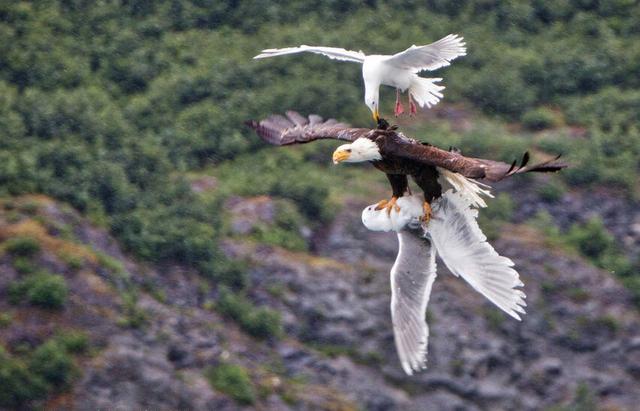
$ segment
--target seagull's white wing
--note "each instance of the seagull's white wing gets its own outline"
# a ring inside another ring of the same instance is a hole
[[[394,337],[399,357],[404,371],[410,375],[415,371],[425,368],[428,337],[428,328],[426,322],[426,308],[436,275],[435,252],[429,239],[423,236],[422,228],[415,230],[406,229],[398,232],[399,246],[399,252],[390,273],[392,293],[391,308]]]
[[[439,175],[438,182],[442,188],[442,191],[446,191],[451,188],[455,191],[460,193],[468,202],[472,206],[476,208],[482,208],[488,206],[482,197],[485,196],[491,198],[495,197],[489,192],[491,187],[487,185],[466,177],[461,174],[453,172],[440,167],[436,167]]]
[[[314,46],[300,45],[302,46],[277,49],[265,49],[258,55],[253,58],[258,59],[277,56],[300,53],[303,52],[310,52],[324,55],[332,59],[362,63],[365,57],[365,54],[361,52],[352,51],[341,48]]]
[[[512,317],[520,320],[519,313],[524,314],[525,300],[525,294],[520,290],[515,288],[523,286],[518,274],[512,267],[514,263],[509,259],[499,255],[486,240],[486,236],[482,233],[476,221],[478,211],[471,208],[469,202],[459,193],[448,190],[443,196],[432,204],[432,218],[427,228],[438,254],[452,273],[465,279],[471,286]]]
[[[466,55],[466,45],[463,40],[463,38],[456,35],[451,34],[431,44],[423,46],[412,46],[406,50],[389,57],[386,61],[390,65],[416,73],[423,70],[434,70],[449,65],[452,60],[460,56]]]

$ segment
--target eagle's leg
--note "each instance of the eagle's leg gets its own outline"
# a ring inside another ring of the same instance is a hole
[[[404,193],[408,191],[408,179],[406,175],[400,174],[386,174],[387,177],[391,185],[393,194],[391,200],[383,200],[379,202],[376,206],[376,210],[385,209],[390,217],[392,209],[399,213],[400,207],[396,203],[399,197],[403,197]]]
[[[410,93],[408,93],[410,109],[410,115],[412,116],[417,114],[417,109],[416,105],[413,100]]]
[[[432,209],[429,202],[428,201],[424,201],[423,205],[423,209],[424,213],[421,219],[424,225],[427,225],[431,219]]]
[[[394,113],[396,118],[397,117],[403,113],[404,113],[404,108],[400,100],[400,90],[398,89],[396,89],[396,100]]]

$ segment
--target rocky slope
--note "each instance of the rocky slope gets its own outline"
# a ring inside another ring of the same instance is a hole
[[[219,295],[215,285],[180,267],[143,265],[128,257],[103,229],[97,228],[68,207],[42,197],[12,199],[10,207],[5,204],[0,219],[0,241],[18,233],[36,236],[42,247],[33,258],[34,262],[64,276],[70,293],[64,308],[52,311],[24,303],[8,304],[8,285],[21,275],[9,251],[0,256],[0,306],[12,319],[0,329],[0,341],[9,352],[18,352],[21,344],[35,347],[62,330],[83,330],[89,337],[91,350],[73,359],[80,371],[69,387],[48,396],[46,409],[113,410],[147,409],[286,410],[324,409],[411,410],[535,410],[562,404],[579,404],[585,407],[632,410],[640,399],[640,317],[627,291],[611,276],[578,257],[547,247],[537,231],[524,225],[506,225],[493,243],[498,251],[514,260],[524,282],[529,306],[522,322],[517,322],[494,308],[460,279],[452,277],[441,265],[427,314],[431,330],[427,371],[411,377],[403,374],[396,356],[390,325],[388,272],[397,250],[395,235],[367,232],[360,223],[361,201],[347,203],[331,225],[314,239],[315,253],[296,253],[235,238],[222,244],[227,255],[248,260],[252,286],[247,295],[256,305],[272,307],[281,313],[285,331],[282,337],[262,340],[247,335],[238,325],[212,309]],[[209,384],[206,372],[223,364],[239,364],[247,370],[255,397],[253,404],[238,402]],[[246,219],[256,201],[244,198],[241,208]],[[269,199],[257,201],[264,208]],[[82,258],[69,259],[69,252]]]

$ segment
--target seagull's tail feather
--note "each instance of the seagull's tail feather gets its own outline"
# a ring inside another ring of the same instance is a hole
[[[443,96],[441,92],[446,87],[435,84],[443,79],[439,78],[423,78],[415,75],[412,80],[409,88],[409,92],[414,101],[421,107],[427,106],[429,108],[438,103]]]

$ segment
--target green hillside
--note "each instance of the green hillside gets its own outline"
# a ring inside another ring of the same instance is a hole
[[[2,130],[0,181],[5,194],[41,192],[65,201],[110,227],[128,248],[144,258],[179,260],[206,272],[217,273],[214,239],[220,228],[215,204],[194,199],[184,183],[185,172],[201,170],[250,153],[259,162],[288,154],[256,152],[262,145],[242,127],[242,121],[293,108],[305,113],[314,112],[363,125],[370,123],[363,100],[358,66],[336,63],[317,56],[302,56],[257,62],[250,59],[263,47],[318,43],[389,53],[416,42],[428,42],[453,31],[466,37],[470,54],[442,72],[447,89],[446,102],[465,101],[500,119],[519,121],[535,129],[562,124],[582,126],[589,130],[577,139],[554,134],[535,143],[546,151],[565,153],[576,165],[564,175],[570,184],[613,184],[637,196],[640,137],[638,129],[640,52],[639,29],[640,8],[633,2],[584,2],[551,7],[541,2],[429,2],[430,7],[392,2],[353,3],[311,2],[294,7],[277,6],[267,2],[165,2],[123,4],[72,2],[7,2],[1,8],[0,119]],[[318,175],[313,189],[298,181],[299,193],[276,187],[255,188],[293,200],[302,211],[321,207],[327,191]],[[476,143],[462,149],[472,153],[501,155]],[[421,138],[432,140],[427,124],[414,133]],[[300,161],[291,163],[292,172],[302,172],[305,165]],[[315,165],[303,171],[317,175]],[[389,89],[382,101],[391,102]]]
[[[250,59],[264,48],[316,44],[388,54],[454,33],[465,37],[469,54],[436,74],[447,88],[435,115],[398,120],[407,134],[436,145],[460,147],[464,153],[512,161],[527,150],[540,157],[562,154],[572,165],[533,194],[551,203],[567,191],[587,192],[605,190],[633,209],[640,197],[640,3],[631,0],[527,1],[461,0],[336,2],[331,0],[288,3],[199,0],[185,1],[71,1],[7,1],[0,3],[0,197],[8,204],[24,195],[43,194],[69,206],[116,238],[126,252],[145,263],[158,266],[178,265],[199,273],[206,286],[222,292],[209,305],[257,338],[281,335],[280,320],[274,310],[256,308],[246,292],[251,285],[247,258],[232,258],[219,246],[224,239],[243,239],[296,252],[315,251],[316,245],[300,227],[319,233],[345,205],[344,195],[373,203],[385,195],[385,178],[365,167],[330,166],[331,143],[287,149],[266,148],[242,122],[291,109],[336,118],[360,126],[374,125],[364,104],[360,67],[309,54],[257,61]],[[552,226],[542,233],[549,242],[587,259],[597,267],[617,273],[640,300],[637,252],[606,225],[598,212],[587,221],[556,222],[546,213],[537,214],[534,224]],[[271,224],[255,227],[247,236],[232,233],[228,207],[231,198],[266,195],[276,201],[278,213]],[[485,221],[510,219],[514,203],[505,195]],[[34,360],[44,349],[59,350],[66,365],[70,360],[60,336],[27,355]],[[395,91],[385,87],[381,93],[382,114],[390,119]],[[194,190],[196,184],[209,181],[214,189]],[[447,108],[464,114],[462,118],[446,115]],[[45,383],[33,397],[43,398]],[[4,398],[0,393],[0,404],[16,404]],[[0,238],[9,242],[12,232]]]

